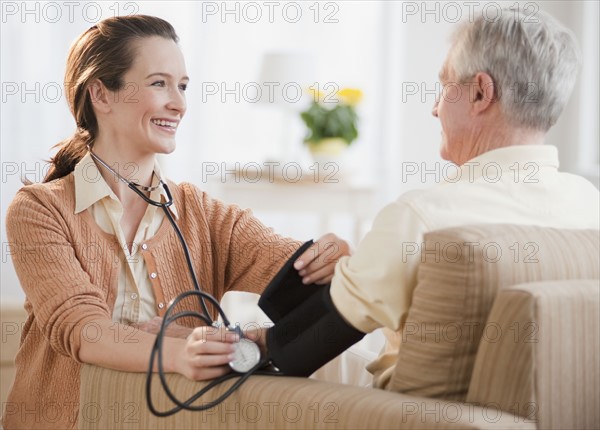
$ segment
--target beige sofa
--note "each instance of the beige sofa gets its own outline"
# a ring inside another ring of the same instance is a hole
[[[224,403],[206,412],[181,412],[169,418],[156,418],[148,412],[144,391],[145,375],[84,366],[82,370],[79,428],[267,428],[525,428],[534,429],[600,429],[600,232],[592,230],[562,230],[526,226],[488,225],[463,227],[430,233],[419,246],[422,258],[412,305],[402,332],[402,345],[388,391],[355,387],[298,378],[265,376],[254,376]],[[168,375],[169,383],[180,399],[195,393],[203,384],[189,381],[179,375]],[[173,406],[155,381],[153,398],[159,409],[164,410]],[[202,402],[207,402],[226,390],[223,386]]]
[[[424,244],[417,244],[422,256],[413,302],[401,333],[402,343],[389,391],[349,386],[291,377],[253,376],[225,402],[206,412],[182,412],[167,418],[157,418],[148,411],[145,394],[145,374],[120,372],[88,365],[82,366],[79,419],[80,429],[111,428],[175,429],[198,428],[394,428],[419,429],[446,428],[477,429],[482,428],[519,429],[600,428],[600,232],[591,230],[560,230],[529,226],[486,225],[450,229],[427,234]],[[166,378],[179,399],[185,399],[205,385],[170,373]],[[173,405],[161,389],[155,376],[152,396],[158,410],[170,409]],[[223,393],[231,384],[225,383],[201,402],[208,402]]]

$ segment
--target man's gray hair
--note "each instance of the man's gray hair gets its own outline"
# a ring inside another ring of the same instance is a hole
[[[518,126],[547,131],[556,122],[568,100],[575,83],[580,61],[580,54],[574,35],[554,18],[540,10],[529,16],[517,9],[502,9],[502,13],[493,20],[483,15],[460,26],[454,34],[453,46],[449,64],[459,82],[466,83],[479,72],[486,72],[492,77],[497,89],[502,111],[510,122]]]

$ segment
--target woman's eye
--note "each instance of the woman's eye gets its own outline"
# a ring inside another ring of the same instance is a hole
[[[164,80],[159,80],[161,81],[157,81],[153,83],[152,82],[152,86],[164,87],[166,84]]]
[[[187,85],[189,84],[182,84],[178,87],[183,91],[186,91],[187,89]]]

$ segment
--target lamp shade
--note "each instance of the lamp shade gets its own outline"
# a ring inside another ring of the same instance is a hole
[[[282,105],[296,104],[307,92],[308,87],[314,83],[315,75],[315,60],[312,54],[301,52],[271,52],[264,55],[261,68],[260,77],[260,83],[264,89],[261,99],[261,103],[270,103]]]

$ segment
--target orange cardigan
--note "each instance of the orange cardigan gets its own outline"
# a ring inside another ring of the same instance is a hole
[[[7,212],[7,235],[15,268],[26,297],[25,307],[29,315],[22,333],[20,348],[16,357],[16,378],[8,398],[3,419],[4,428],[76,428],[79,405],[79,352],[83,326],[97,319],[111,319],[117,289],[118,253],[122,252],[116,238],[100,230],[87,210],[75,216],[74,178],[72,174],[49,183],[24,186],[18,193]],[[299,242],[276,235],[253,217],[250,211],[231,206],[211,198],[191,184],[168,183],[178,210],[178,223],[188,244],[201,288],[219,300],[227,290],[240,290],[260,293],[284,262],[300,246]],[[157,303],[167,303],[180,293],[193,289],[182,248],[169,222],[165,219],[156,235],[146,242],[146,249],[140,252],[150,270],[159,276],[152,281]],[[189,326],[198,325],[199,321],[190,319],[181,323]],[[165,306],[158,310],[161,315],[166,310]]]

